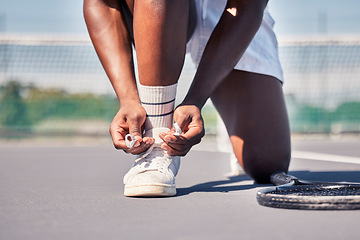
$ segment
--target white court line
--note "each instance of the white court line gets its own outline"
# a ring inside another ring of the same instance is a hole
[[[292,158],[308,159],[313,160],[323,161],[338,162],[345,163],[360,164],[360,158],[358,157],[353,157],[340,155],[330,154],[319,153],[303,151],[292,151]]]

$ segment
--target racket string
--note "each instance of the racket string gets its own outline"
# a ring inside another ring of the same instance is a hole
[[[295,189],[279,190],[271,192],[271,194],[282,195],[304,196],[360,196],[360,188],[358,187],[348,187],[340,186],[338,187],[327,188],[323,187],[315,187],[299,188]]]

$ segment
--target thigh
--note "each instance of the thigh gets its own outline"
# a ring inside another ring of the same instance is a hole
[[[268,182],[271,174],[275,172],[283,171],[287,172],[290,159],[290,134],[288,118],[284,100],[281,82],[275,78],[270,76],[236,70],[233,71],[218,88],[211,98],[226,126],[236,156],[246,172],[258,182]]]

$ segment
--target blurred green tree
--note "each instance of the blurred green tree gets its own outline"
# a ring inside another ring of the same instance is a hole
[[[360,102],[346,102],[342,104],[336,109],[334,114],[335,118],[334,120],[340,122],[338,121],[351,122],[356,122],[360,123]]]
[[[0,88],[1,92],[0,105],[0,125],[7,128],[28,128],[29,124],[27,112],[27,107],[21,95],[22,87],[20,83],[15,80],[11,80],[4,85]]]

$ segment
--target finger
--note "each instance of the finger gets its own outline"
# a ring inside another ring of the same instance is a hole
[[[175,156],[185,156],[189,151],[191,147],[184,148],[183,150],[179,150],[175,149],[164,143],[161,146],[162,149],[166,151],[168,155]]]
[[[190,144],[179,144],[171,143],[167,143],[165,144],[175,150],[180,151],[184,151],[189,148],[191,148],[192,145]]]
[[[164,141],[168,141],[169,138],[166,136],[170,136],[168,137],[172,136],[172,131],[171,130],[169,131],[165,133],[166,132],[159,133],[159,137]]]
[[[194,145],[200,142],[202,134],[191,139],[186,139],[183,135],[179,136],[175,136],[170,134],[166,134],[164,133],[159,135],[163,140],[164,141],[162,145],[161,144],[162,149],[163,149],[168,152],[169,155],[174,155],[185,156],[189,151],[192,147]]]
[[[177,144],[182,145],[192,143],[198,143],[200,139],[204,136],[204,131],[202,127],[198,127],[197,126],[193,127],[190,127],[188,131],[179,135],[174,135],[172,130],[166,133],[163,133],[159,134],[160,138],[165,142],[169,144]]]
[[[137,141],[141,142],[142,140],[141,128],[141,124],[139,122],[135,121],[130,121],[129,123],[128,121],[129,129],[129,133],[134,136]]]
[[[143,140],[143,142],[147,144],[151,144],[155,143],[155,139],[152,137],[144,137]]]
[[[166,136],[162,139],[164,139],[164,143],[169,147],[177,151],[184,152],[186,152],[190,150],[192,146],[197,144],[201,142],[202,134],[202,133],[196,135],[191,138],[188,138],[184,135],[186,134],[179,136]]]
[[[205,131],[203,127],[199,126],[190,126],[188,130],[188,131],[181,135],[182,136],[186,139],[193,144],[196,144],[200,142],[202,137],[205,135]]]
[[[133,154],[135,155],[140,154],[146,151],[151,145],[152,144],[148,144],[144,142],[141,142],[138,147],[128,148],[123,150],[127,153]]]
[[[113,144],[115,148],[119,150],[120,149],[124,149],[122,150],[127,149],[129,148],[127,146],[125,140],[113,140]]]
[[[181,135],[173,135],[173,133],[174,132],[170,131],[166,133],[163,133],[159,134],[159,136],[165,143],[170,144],[168,143],[181,144],[185,144],[187,143],[187,139],[183,138],[185,137]]]
[[[187,152],[192,146],[188,140],[181,136],[168,136],[172,138],[172,140],[170,141],[164,141],[162,147],[167,147],[178,152],[181,152],[183,156],[183,153],[187,153]],[[163,138],[165,139],[169,138],[167,137]]]
[[[181,116],[177,118],[176,123],[177,125],[182,131],[183,132],[187,126],[188,126],[191,121],[192,120],[187,117],[186,117]],[[170,130],[173,130],[174,132],[176,131],[175,126]]]
[[[133,146],[132,148],[127,148],[123,150],[127,153],[135,154],[139,154],[147,150],[151,145],[155,143],[155,139],[151,137],[145,137],[141,143],[140,142],[136,142],[139,144]]]
[[[124,139],[122,132],[121,134],[121,129],[117,129],[112,126],[111,126],[109,131],[112,138],[113,144],[116,149],[123,149],[127,148],[126,143]]]
[[[192,118],[185,110],[185,112],[180,108],[175,108],[173,119],[174,117],[174,121],[183,131],[185,127],[191,122],[191,118]]]

